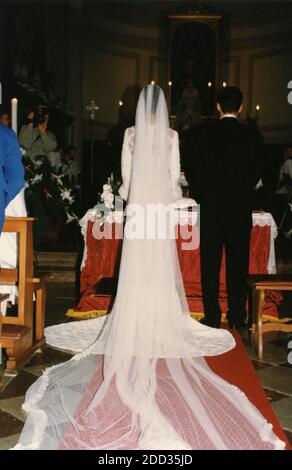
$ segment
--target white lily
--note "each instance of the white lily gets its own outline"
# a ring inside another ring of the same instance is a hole
[[[42,180],[43,176],[44,175],[38,174],[37,173],[31,181],[32,186],[33,185],[37,183]]]
[[[111,192],[112,190],[112,189],[110,184],[104,184],[103,187],[103,192]]]
[[[52,176],[51,174],[52,178],[56,180],[58,185],[62,185],[63,184],[62,179],[62,177],[65,175],[60,175],[52,174]]]
[[[66,217],[67,215],[66,224],[72,223],[71,222],[78,219],[76,215],[74,214],[69,214],[66,210]]]
[[[74,199],[72,195],[71,194],[71,190],[67,190],[69,189],[61,191],[61,198],[64,200],[68,200],[68,201],[70,204],[73,203]]]

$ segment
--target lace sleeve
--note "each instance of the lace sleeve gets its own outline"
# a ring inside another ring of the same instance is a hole
[[[121,159],[122,184],[119,189],[119,193],[122,198],[126,201],[128,197],[130,181],[131,171],[132,150],[131,149],[129,137],[129,129],[126,129],[124,136]]]
[[[172,197],[174,201],[182,197],[182,191],[179,183],[180,177],[180,160],[179,145],[178,132],[171,130],[171,143],[170,160],[169,175],[170,173],[171,191]]]

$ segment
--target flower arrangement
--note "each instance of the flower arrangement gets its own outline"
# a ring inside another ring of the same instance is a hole
[[[45,156],[39,156],[38,158],[32,159],[24,154],[23,157],[23,161],[25,169],[25,177],[26,183],[25,185],[26,197],[33,201],[38,200],[42,204],[47,215],[53,216],[60,225],[64,224],[68,224],[79,219],[78,218],[73,209],[74,199],[71,189],[66,187],[62,180],[62,175],[56,174],[47,157]]]
[[[107,180],[107,183],[103,185],[103,190],[98,196],[98,200],[96,204],[91,211],[92,215],[103,224],[109,217],[112,212],[116,207],[115,202],[119,201],[118,202],[118,208],[122,209],[122,199],[119,195],[118,190],[121,184],[119,180],[114,177],[113,172]]]

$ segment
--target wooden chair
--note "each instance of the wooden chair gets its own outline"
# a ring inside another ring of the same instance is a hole
[[[9,298],[9,294],[0,294],[0,336],[2,333],[2,316],[1,307],[1,303]],[[1,343],[0,346],[1,348]]]
[[[263,360],[263,334],[267,332],[274,332],[278,331],[287,332],[292,332],[292,318],[291,323],[275,322],[267,322],[263,323],[263,310],[265,297],[265,293],[267,290],[288,291],[292,291],[292,276],[286,275],[251,275],[247,277],[247,282],[252,291],[252,316],[251,339],[253,345],[257,351],[258,358]]]
[[[2,317],[2,332],[0,336],[1,347],[5,349],[8,357],[6,365],[5,373],[11,375],[15,375],[25,364],[29,360],[36,350],[45,345],[44,328],[45,304],[45,281],[44,277],[38,278],[33,277],[33,251],[32,228],[33,218],[14,218],[6,217],[3,232],[16,232],[19,236],[18,263],[18,268],[12,269],[0,269],[0,283],[6,285],[12,284],[18,286],[18,307],[17,316],[8,316]],[[33,297],[36,293],[36,314],[34,319]]]

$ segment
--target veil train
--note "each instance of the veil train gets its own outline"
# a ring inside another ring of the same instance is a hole
[[[137,106],[133,148],[129,148],[129,129],[125,134],[123,152],[131,152],[131,173],[125,231],[116,299],[111,313],[104,320],[97,319],[92,321],[96,327],[96,338],[90,346],[65,363],[49,368],[28,390],[24,406],[28,416],[16,449],[251,449],[282,449],[285,445],[273,432],[272,427],[239,389],[223,380],[210,369],[203,357],[222,354],[236,346],[233,337],[228,331],[210,328],[195,321],[189,315],[179,264],[175,240],[167,234],[164,238],[127,236],[127,228],[133,226],[133,219],[139,225],[149,205],[165,207],[175,200],[171,183],[169,154],[174,151],[178,153],[177,134],[169,128],[167,105],[162,91],[158,86],[149,85],[143,88]]]

